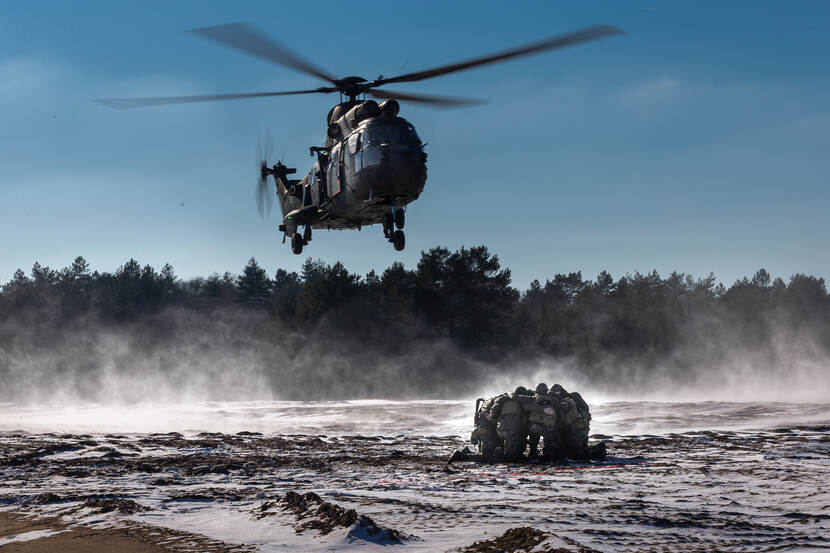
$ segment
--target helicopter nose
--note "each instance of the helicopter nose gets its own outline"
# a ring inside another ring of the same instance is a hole
[[[378,192],[384,194],[409,194],[418,189],[422,188],[426,173],[425,165],[420,148],[405,144],[385,144],[380,147],[379,163],[377,177]]]
[[[408,171],[415,169],[422,164],[421,160],[420,149],[407,144],[382,144],[380,154],[380,165],[393,172]]]

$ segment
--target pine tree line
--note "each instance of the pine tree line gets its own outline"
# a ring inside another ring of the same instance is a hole
[[[168,263],[160,271],[131,259],[112,273],[92,271],[83,256],[58,271],[36,263],[29,275],[19,270],[0,290],[0,350],[0,361],[53,345],[60,337],[87,327],[150,329],[142,334],[142,344],[151,350],[155,343],[170,343],[203,320],[212,333],[223,320],[232,344],[250,344],[256,348],[281,347],[288,360],[311,347],[370,364],[372,358],[417,363],[437,344],[462,353],[465,359],[497,368],[501,364],[540,358],[566,359],[588,375],[608,378],[619,364],[635,362],[639,367],[664,368],[680,373],[692,366],[716,362],[736,350],[767,356],[773,364],[781,353],[781,341],[800,347],[808,344],[814,355],[830,354],[830,300],[823,279],[799,274],[786,281],[771,277],[764,269],[725,288],[712,274],[700,279],[676,271],[664,278],[656,272],[628,274],[616,279],[604,271],[593,280],[585,280],[580,272],[556,275],[521,292],[511,285],[511,272],[483,246],[454,251],[439,247],[424,252],[413,270],[395,262],[381,273],[353,274],[343,264],[307,259],[299,273],[277,269],[272,276],[252,258],[239,275],[228,274],[181,280]],[[478,377],[484,369],[453,362],[453,366],[440,368],[449,383]],[[188,324],[166,322],[165,313],[186,313]],[[416,385],[429,385],[428,376],[413,377]]]

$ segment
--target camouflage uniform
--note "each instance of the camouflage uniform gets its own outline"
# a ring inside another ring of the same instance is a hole
[[[576,459],[583,459],[588,457],[588,445],[589,425],[591,416],[587,405],[579,393],[565,394],[557,405],[557,424],[566,455]]]
[[[519,461],[523,456],[526,445],[527,437],[525,421],[525,414],[522,405],[525,395],[513,393],[503,405],[496,425],[498,437],[504,442],[503,450],[505,459],[509,461]]]
[[[466,448],[453,454],[450,460],[476,460],[492,463],[523,460],[525,449],[529,441],[531,458],[537,456],[540,439],[544,437],[543,458],[547,461],[555,461],[568,457],[576,459],[604,459],[606,455],[604,442],[588,447],[589,425],[591,418],[588,406],[579,393],[570,393],[557,383],[549,391],[544,383],[537,385],[535,394],[520,385],[512,394],[503,394],[487,400],[480,400],[475,416],[475,427],[471,436],[471,443],[478,446],[479,455],[475,455]]]
[[[540,437],[544,438],[544,442],[542,455],[545,461],[552,461],[561,458],[561,441],[557,425],[556,408],[552,396],[545,394],[540,394],[535,397],[535,402],[529,418],[529,425],[531,456],[538,455],[538,443]]]
[[[499,437],[497,433],[497,422],[504,404],[508,399],[507,393],[501,395],[483,402],[476,414],[475,421],[476,426],[471,437],[471,443],[478,446],[481,457],[484,462],[493,462],[497,447],[501,445]]]

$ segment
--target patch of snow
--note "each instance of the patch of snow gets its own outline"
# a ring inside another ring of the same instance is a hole
[[[24,542],[52,536],[62,532],[65,530],[59,530],[43,529],[41,530],[35,530],[4,537],[0,537],[0,546],[18,542]]]

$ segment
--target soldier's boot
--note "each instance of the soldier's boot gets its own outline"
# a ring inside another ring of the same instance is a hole
[[[581,460],[586,460],[589,458],[588,454],[588,450],[587,443],[585,443],[580,440],[570,445],[568,453],[568,456],[574,459]]]
[[[520,438],[516,437],[505,441],[505,459],[510,462],[521,462],[525,460],[524,453],[526,442],[523,436]]]
[[[588,458],[594,460],[605,460],[607,456],[606,442],[601,442],[599,443],[590,445],[587,450]]]
[[[493,452],[490,462],[495,464],[497,463],[501,463],[505,462],[505,455],[503,447],[496,447]]]
[[[546,444],[543,448],[543,459],[548,462],[553,462],[557,463],[563,461],[563,456],[560,448],[553,444],[550,445]]]
[[[563,461],[565,456],[563,444],[557,432],[551,432],[544,435],[543,457],[545,461],[558,463]]]
[[[480,442],[480,449],[483,462],[488,463],[492,462],[495,452],[496,446],[495,442]]]

